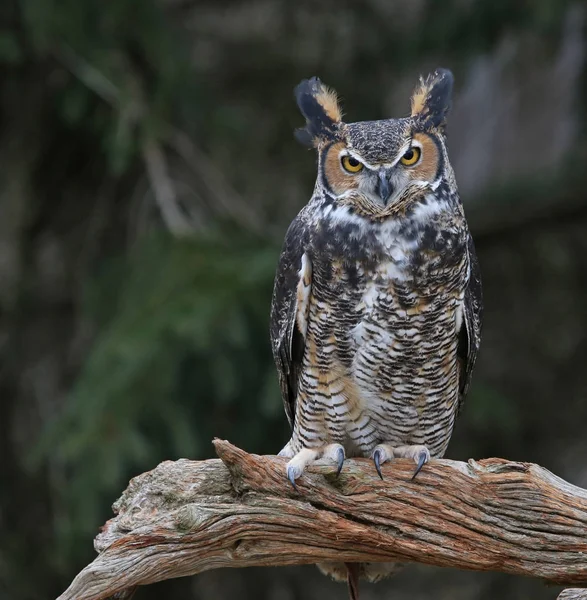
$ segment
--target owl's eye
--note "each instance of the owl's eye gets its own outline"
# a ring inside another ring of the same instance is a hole
[[[412,147],[404,153],[400,160],[401,163],[406,166],[412,166],[416,164],[419,160],[421,155],[421,150],[417,147]]]
[[[344,169],[348,172],[352,173],[356,173],[360,172],[363,168],[363,164],[359,161],[353,157],[348,155],[342,156],[341,162]]]

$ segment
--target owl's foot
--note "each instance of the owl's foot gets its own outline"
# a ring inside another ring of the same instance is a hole
[[[330,459],[336,462],[337,466],[337,477],[340,473],[345,459],[345,451],[342,445],[335,443],[319,448],[312,449],[308,448],[304,448],[294,455],[288,452],[289,445],[280,452],[280,456],[284,456],[293,457],[287,464],[286,470],[287,476],[293,487],[297,490],[295,480],[301,476],[308,465],[322,458]]]
[[[382,480],[383,478],[381,471],[380,465],[392,458],[410,458],[414,460],[417,466],[412,478],[413,480],[423,467],[430,459],[430,452],[425,446],[419,445],[393,446],[389,444],[381,444],[375,447],[372,456],[378,474]]]

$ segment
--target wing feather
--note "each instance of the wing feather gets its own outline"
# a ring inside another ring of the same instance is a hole
[[[309,256],[305,254],[309,233],[305,208],[303,209],[290,226],[287,232],[278,265],[275,279],[270,318],[270,333],[274,360],[277,368],[282,397],[287,418],[293,429],[299,376],[301,371],[309,313],[309,306],[311,290],[311,262]]]
[[[483,302],[480,269],[472,237],[469,232],[468,244],[469,266],[470,271],[468,283],[465,292],[463,310],[463,320],[460,332],[460,337],[458,351],[458,356],[461,363],[461,375],[459,383],[460,390],[459,405],[460,410],[470,386],[473,370],[477,357],[480,345],[483,309]]]

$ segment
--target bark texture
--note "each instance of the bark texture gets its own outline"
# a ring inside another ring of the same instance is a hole
[[[403,459],[382,466],[384,480],[380,481],[370,460],[347,460],[338,479],[333,465],[325,463],[311,467],[299,482],[296,492],[285,478],[284,458],[252,455],[224,441],[214,441],[220,460],[164,462],[155,469],[133,479],[113,508],[117,516],[106,523],[94,544],[99,556],[79,574],[58,600],[98,600],[130,593],[136,586],[222,567],[274,566],[333,561],[357,562],[400,561],[484,571],[490,570],[539,578],[552,583],[578,586],[587,584],[587,492],[560,479],[538,465],[496,459],[462,462],[434,459],[412,482],[413,462]],[[563,591],[562,599],[587,598],[585,592],[576,589]]]
[[[572,588],[564,590],[558,597],[558,600],[587,600],[587,590],[583,589]]]

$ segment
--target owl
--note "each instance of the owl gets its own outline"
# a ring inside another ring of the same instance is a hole
[[[317,78],[301,81],[294,93],[307,125],[295,133],[298,141],[316,149],[318,170],[313,196],[289,226],[277,269],[270,318],[270,335],[286,414],[292,428],[292,437],[279,454],[288,458],[285,474],[294,487],[308,465],[319,459],[331,459],[340,473],[346,457],[370,457],[382,479],[381,465],[395,457],[414,460],[414,478],[431,457],[442,457],[447,449],[457,414],[467,393],[480,343],[482,300],[479,267],[447,151],[445,128],[454,79],[449,70],[439,69],[420,81],[412,95],[410,117],[351,123],[344,123],[336,94]],[[352,599],[358,597],[358,577],[374,581],[397,570],[394,564],[327,564],[318,567],[337,578],[347,579]]]

